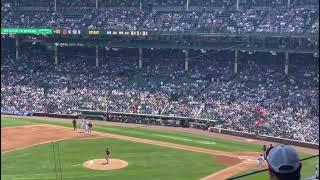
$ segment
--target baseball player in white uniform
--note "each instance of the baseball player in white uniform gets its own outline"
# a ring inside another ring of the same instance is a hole
[[[85,132],[89,133],[89,128],[88,123],[89,125],[88,121],[85,121]]]
[[[263,169],[264,167],[263,166],[264,160],[265,160],[263,155],[262,154],[258,157],[257,161],[258,159],[259,169]]]
[[[85,126],[85,124],[83,120],[82,120],[80,124],[81,128],[81,132],[84,132]]]

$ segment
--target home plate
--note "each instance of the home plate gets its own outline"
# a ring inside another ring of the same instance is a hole
[[[258,140],[250,139],[246,139],[245,141],[250,142],[254,142]]]
[[[257,162],[257,159],[251,159],[254,157],[244,156],[239,156],[238,158],[242,160],[245,160],[251,162]]]

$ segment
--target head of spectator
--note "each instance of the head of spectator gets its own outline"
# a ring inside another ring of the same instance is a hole
[[[295,149],[291,146],[287,145],[282,145],[282,144],[269,149],[268,148],[267,155],[267,161],[269,165],[268,172],[269,170],[269,175],[271,180],[300,180],[301,176],[301,173],[300,175],[302,165],[299,159],[299,157]]]

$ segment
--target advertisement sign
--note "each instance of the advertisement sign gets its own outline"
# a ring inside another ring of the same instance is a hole
[[[44,35],[49,35],[53,34],[53,30],[48,28],[1,28],[1,34],[27,34]]]
[[[89,30],[88,33],[90,35],[99,35],[100,33],[100,31],[98,30]]]

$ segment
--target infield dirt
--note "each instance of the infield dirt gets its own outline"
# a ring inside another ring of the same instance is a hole
[[[1,135],[1,152],[3,153],[40,144],[50,143],[50,142],[68,139],[75,139],[110,138],[119,139],[141,143],[153,145],[157,145],[161,146],[189,151],[214,155],[214,160],[222,164],[231,166],[227,168],[203,178],[209,180],[213,179],[218,180],[222,180],[257,166],[257,163],[252,161],[252,159],[256,159],[259,154],[258,152],[226,152],[209,149],[190,146],[166,142],[151,140],[120,135],[107,133],[94,132],[91,134],[80,133],[70,128],[52,125],[30,125],[26,126],[20,126],[14,127],[2,128]]]
[[[189,128],[173,127],[164,126],[150,125],[133,124],[129,123],[111,122],[107,121],[103,121],[91,120],[91,123],[92,121],[94,125],[107,125],[111,126],[128,127],[137,128],[156,129],[160,129],[174,131],[190,133],[194,134],[208,137],[212,137],[235,141],[242,142],[247,142],[253,144],[261,145],[266,145],[271,144],[275,145],[278,143],[267,141],[265,141],[250,139],[242,137],[229,135],[210,132],[198,129]],[[28,116],[19,116],[5,115],[1,115],[4,117],[12,117],[30,119],[34,119],[46,121],[57,121],[57,118],[46,117]],[[307,148],[297,146],[293,146],[300,152],[306,153],[310,154],[315,155],[319,153],[319,150],[315,149]],[[67,119],[59,118],[59,121],[71,123],[70,119]]]
[[[54,142],[55,141],[59,141],[69,139],[77,139],[79,138],[84,139],[101,138],[106,137],[100,133],[96,133],[88,134],[80,133],[77,131],[73,131],[73,129],[59,126],[49,125],[28,125],[24,126],[9,127],[1,128],[1,152],[7,152],[19,149],[30,147],[36,145]]]
[[[96,159],[92,160],[89,160],[83,163],[83,167],[95,170],[114,170],[124,168],[128,166],[128,162],[124,161],[125,160],[115,159],[109,159],[109,163],[107,164],[105,159]]]

